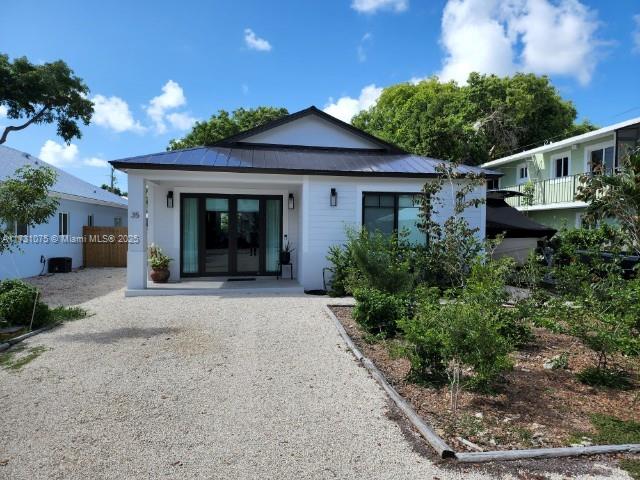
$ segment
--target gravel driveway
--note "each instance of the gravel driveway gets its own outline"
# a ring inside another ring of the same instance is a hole
[[[354,360],[320,306],[327,300],[313,297],[201,297],[193,296],[124,298],[121,290],[108,289],[82,305],[96,315],[32,338],[27,346],[43,345],[49,349],[18,372],[0,371],[0,478],[23,479],[235,478],[314,479],[334,478],[443,479],[502,477],[516,472],[515,463],[508,467],[461,467],[435,464],[402,421],[395,421],[382,390]],[[600,461],[567,461],[534,464],[539,475],[542,467],[556,479],[569,471],[588,477],[626,478],[625,474]]]

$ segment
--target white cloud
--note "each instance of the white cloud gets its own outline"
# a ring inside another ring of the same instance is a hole
[[[176,129],[181,130],[186,130],[190,129],[197,120],[197,119],[184,112],[175,112],[167,115],[166,114],[166,118],[171,125]]]
[[[112,129],[117,132],[132,131],[141,132],[145,129],[139,122],[135,121],[127,103],[122,99],[115,96],[107,97],[98,94],[91,99],[94,104],[94,114],[92,118],[95,123],[101,126]]]
[[[0,118],[3,118],[7,116],[8,111],[8,107],[4,106],[5,105],[0,105]]]
[[[244,38],[246,46],[250,49],[260,51],[271,51],[272,47],[270,43],[265,39],[259,37],[249,28],[244,29]]]
[[[375,13],[381,10],[389,10],[397,12],[402,12],[408,9],[409,0],[352,0],[351,8],[361,13]]]
[[[73,144],[66,145],[60,144],[52,140],[47,140],[41,148],[39,155],[39,158],[55,166],[60,167],[67,166],[73,164],[77,161],[79,151],[77,146]]]
[[[633,46],[633,51],[637,53],[640,53],[640,14],[637,14],[633,16],[636,25],[635,29],[632,34],[633,38],[634,48]]]
[[[105,168],[109,167],[109,165],[107,161],[103,159],[96,157],[91,157],[83,160],[83,164],[87,166],[95,167],[100,168]]]
[[[371,33],[367,32],[362,38],[359,43],[357,47],[357,54],[359,62],[365,62],[367,58],[366,46],[373,41],[373,36]]]
[[[358,98],[344,96],[335,101],[330,97],[329,102],[325,107],[323,111],[337,118],[349,123],[353,116],[362,110],[367,109],[376,103],[383,89],[372,84],[362,89]]]
[[[590,81],[598,59],[598,42],[595,35],[599,25],[595,13],[577,0],[560,0],[556,3],[549,0],[449,0],[443,12],[441,42],[447,53],[440,76],[444,80],[455,80],[464,84],[470,72],[475,71],[500,75],[507,75],[518,71],[573,76],[583,85]]]
[[[162,94],[151,99],[149,105],[146,109],[149,116],[155,124],[157,133],[164,133],[167,131],[166,120],[166,112],[186,104],[186,98],[182,88],[176,81],[170,80],[162,87]]]

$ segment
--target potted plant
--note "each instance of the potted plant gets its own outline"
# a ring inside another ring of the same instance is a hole
[[[172,259],[164,253],[162,252],[161,248],[153,244],[149,245],[149,256],[148,260],[152,270],[150,276],[154,283],[166,283],[170,275],[169,264]]]
[[[291,254],[295,249],[291,247],[289,242],[287,241],[282,250],[280,254],[280,264],[283,265],[289,265],[291,262]]]

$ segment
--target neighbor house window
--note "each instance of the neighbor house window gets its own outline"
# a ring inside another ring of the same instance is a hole
[[[517,170],[517,174],[518,182],[520,183],[524,183],[528,181],[529,177],[528,171],[528,167],[526,163],[523,163],[518,166]]]
[[[87,224],[87,226],[92,227],[94,226],[94,216],[95,215],[92,214],[88,215]]]
[[[59,225],[58,234],[62,236],[68,235],[69,233],[69,213],[64,212],[60,212],[59,215]]]
[[[122,217],[114,217],[114,226],[117,227],[121,227],[122,225]]]
[[[28,235],[28,224],[14,221],[14,222],[8,224],[9,226],[8,230],[17,236],[24,236]]]
[[[562,157],[554,159],[555,169],[555,178],[565,177],[569,176],[569,158],[566,156]]]
[[[498,190],[499,188],[499,178],[491,178],[487,180],[487,190]]]
[[[617,161],[614,157],[614,146],[606,146],[608,147],[599,148],[592,150],[590,150],[588,155],[590,168],[591,173],[604,174],[611,174],[618,166]]]
[[[422,244],[426,243],[426,234],[418,228],[420,221],[419,215],[420,211],[420,194],[408,193],[373,193],[365,192],[363,196],[363,226],[370,232],[378,231],[385,234],[390,234],[394,232],[404,232],[408,234],[407,240],[412,243]]]

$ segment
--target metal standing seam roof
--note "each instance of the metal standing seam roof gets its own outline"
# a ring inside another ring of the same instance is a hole
[[[274,173],[353,176],[420,177],[433,177],[438,176],[436,167],[446,162],[442,160],[402,153],[393,153],[382,150],[356,149],[254,144],[245,143],[232,146],[221,146],[199,147],[112,160],[110,164],[119,169],[152,169],[217,171],[255,173]],[[501,173],[477,167],[462,165],[456,168],[462,174],[483,174],[488,177],[499,177]]]
[[[56,182],[51,189],[52,193],[57,193],[77,197],[78,201],[88,200],[106,203],[118,207],[126,208],[128,203],[126,199],[114,194],[74,176],[27,153],[4,146],[0,146],[0,181],[5,178],[12,176],[17,169],[29,165],[36,166],[41,165],[45,165],[55,170],[57,175]]]

